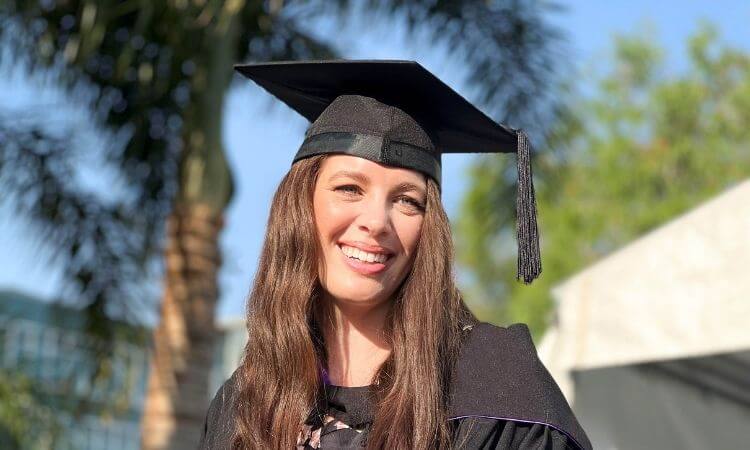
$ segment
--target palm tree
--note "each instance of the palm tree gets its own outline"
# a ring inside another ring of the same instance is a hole
[[[379,1],[123,0],[10,0],[0,7],[0,38],[13,49],[13,57],[33,70],[50,70],[70,92],[94,92],[91,127],[112,137],[101,151],[129,187],[115,202],[79,189],[69,182],[74,171],[76,129],[54,129],[45,124],[41,112],[19,118],[18,114],[0,110],[0,181],[3,191],[11,193],[15,205],[64,262],[67,286],[88,307],[93,330],[105,335],[109,330],[96,329],[97,319],[110,312],[136,313],[144,307],[142,281],[164,249],[164,287],[159,324],[154,333],[154,348],[142,430],[143,449],[188,448],[196,444],[208,398],[207,383],[214,337],[214,313],[217,296],[217,273],[221,264],[218,243],[225,209],[233,196],[233,178],[221,141],[222,107],[232,84],[232,63],[243,60],[335,58],[339,53],[328,39],[306,32],[305,23],[328,13],[344,17],[355,3],[366,11],[406,17],[411,30],[430,30],[436,39],[450,44],[470,67],[471,81],[481,87],[480,100],[503,118],[514,116],[516,125],[538,118],[549,95],[546,87],[554,65],[557,35],[542,19],[543,6],[531,1]]]

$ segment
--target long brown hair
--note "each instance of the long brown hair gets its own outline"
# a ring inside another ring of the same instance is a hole
[[[301,426],[320,397],[322,382],[319,369],[325,362],[323,340],[317,320],[321,288],[318,280],[319,246],[313,213],[312,201],[315,184],[324,156],[317,156],[296,162],[281,182],[273,199],[264,243],[253,287],[247,303],[247,325],[249,337],[242,363],[236,374],[237,396],[233,405],[236,421],[232,447],[236,449],[294,449]],[[450,433],[447,423],[448,390],[452,368],[457,356],[462,325],[476,321],[463,302],[453,280],[453,249],[449,223],[441,202],[437,184],[428,178],[426,210],[420,238],[411,271],[395,294],[389,316],[388,331],[393,351],[376,376],[377,402],[374,421],[368,437],[368,448],[414,448],[450,448]]]

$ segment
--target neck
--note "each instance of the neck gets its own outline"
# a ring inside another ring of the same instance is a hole
[[[365,386],[371,384],[377,371],[390,354],[390,346],[384,333],[390,302],[374,305],[359,305],[328,298],[325,302],[328,311],[327,318],[322,326],[328,358],[328,374],[331,384],[342,386]]]

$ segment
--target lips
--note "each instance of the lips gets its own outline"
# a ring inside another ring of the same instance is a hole
[[[342,245],[347,246],[349,245],[341,243],[336,245],[342,258],[347,266],[354,271],[363,275],[372,275],[384,271],[390,264],[393,255],[387,253],[384,262],[366,262],[347,256],[342,248]],[[360,246],[355,247],[361,250]]]
[[[358,248],[345,245],[340,245],[339,247],[346,256],[353,259],[357,259],[364,262],[370,262],[368,263],[377,262],[383,263],[387,260],[388,256],[386,253],[374,252],[367,252]]]

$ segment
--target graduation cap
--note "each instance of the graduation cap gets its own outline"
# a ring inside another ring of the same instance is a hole
[[[530,159],[531,148],[526,133],[495,122],[417,62],[394,60],[329,60],[325,61],[284,61],[235,65],[235,69],[312,122],[292,163],[315,155],[333,153],[355,155],[383,164],[416,170],[432,178],[440,185],[441,177],[441,154],[446,153],[517,153],[518,180],[517,199],[518,277],[529,283],[541,274],[541,264],[534,192]]]

